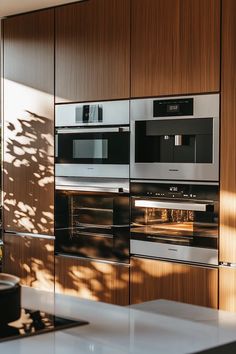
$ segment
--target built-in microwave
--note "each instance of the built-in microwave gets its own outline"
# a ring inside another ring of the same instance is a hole
[[[56,161],[55,172],[56,176],[79,177],[125,178],[129,178],[130,142],[129,115],[129,101],[125,100],[117,101],[72,104],[58,105],[56,109],[56,153],[55,151]]]
[[[179,97],[172,97],[145,99],[136,99],[131,101],[131,170],[130,174],[132,179],[184,180],[219,181],[219,94],[211,94],[209,95],[202,95]]]

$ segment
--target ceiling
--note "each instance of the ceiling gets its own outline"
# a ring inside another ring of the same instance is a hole
[[[35,10],[59,5],[74,2],[79,0],[0,0],[0,18],[3,17],[16,14]]]

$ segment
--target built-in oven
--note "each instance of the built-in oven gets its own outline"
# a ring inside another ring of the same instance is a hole
[[[56,110],[56,150],[55,154],[56,158],[55,172],[55,176],[80,177],[121,178],[129,178],[130,144],[129,113],[129,101],[125,100],[119,101],[97,102],[86,104],[81,103],[77,104],[69,104],[57,105]]]
[[[63,178],[58,181],[56,188],[55,215],[56,226],[55,229],[55,249],[57,254],[61,254],[96,259],[127,263],[129,262],[130,239],[130,215],[129,186],[127,181],[116,179],[115,181],[108,178],[101,181],[94,179]]]
[[[205,264],[218,265],[218,184],[196,184],[170,182],[162,183],[154,181],[145,182],[131,182],[131,254],[136,255],[175,260],[194,263]]]
[[[188,180],[211,181],[219,181],[219,95],[216,94],[192,96],[150,99],[136,99],[131,101],[131,170],[130,175],[132,179]]]

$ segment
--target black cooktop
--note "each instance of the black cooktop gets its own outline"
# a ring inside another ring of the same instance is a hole
[[[76,321],[55,316],[42,311],[38,311],[25,309],[22,309],[22,313],[20,319],[7,325],[0,325],[0,342],[9,340],[18,339],[29,336],[42,334],[57,330],[66,329],[71,327],[80,326],[88,324],[88,322],[81,320],[76,320]]]

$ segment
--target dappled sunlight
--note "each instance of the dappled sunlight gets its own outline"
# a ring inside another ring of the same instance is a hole
[[[227,214],[227,216],[232,218],[236,218],[236,195],[235,193],[223,190],[222,189],[220,194],[221,208],[221,212],[225,214]]]
[[[101,301],[109,303],[118,303],[122,305],[128,305],[129,299],[129,271],[127,270],[124,275],[122,270],[123,266],[96,261],[88,260],[90,259],[81,260],[73,259],[74,264],[71,264],[71,258],[68,262],[68,258],[62,259],[64,257],[56,257],[56,261],[63,262],[58,265],[56,269],[63,267],[62,274],[56,272],[55,284],[57,293],[65,294],[96,301]]]
[[[33,273],[32,279],[30,284],[31,286],[40,290],[46,290],[46,291],[51,288],[54,287],[54,277],[51,269],[47,267],[47,264],[43,264],[45,263],[40,259],[32,258],[31,268],[31,272]]]
[[[3,169],[4,179],[3,187],[4,208],[7,212],[5,218],[5,229],[9,231],[17,231],[48,234],[54,234],[54,207],[53,203],[54,181],[54,135],[48,132],[53,131],[53,123],[51,101],[51,95],[17,83],[8,80],[4,80],[4,88],[7,93],[11,89],[11,94],[5,96],[11,97],[11,101],[8,102],[6,98],[5,107],[6,113],[4,122],[5,126],[4,153]],[[16,104],[12,104],[12,97],[17,96]],[[47,206],[46,200],[51,202]]]
[[[42,238],[37,238],[29,236],[25,236],[23,237],[14,235],[10,235],[5,237],[5,242],[7,246],[5,250],[5,255],[3,265],[4,269],[4,263],[6,260],[7,268],[9,273],[20,277],[22,285],[30,286],[41,290],[50,291],[54,291],[54,244],[53,240],[49,240]]]

